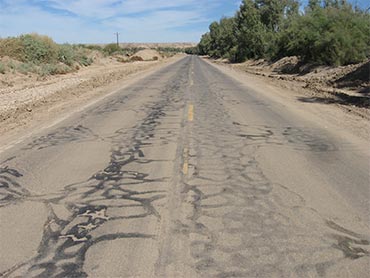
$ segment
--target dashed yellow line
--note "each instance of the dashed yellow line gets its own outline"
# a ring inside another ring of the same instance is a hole
[[[182,172],[184,175],[188,175],[189,169],[189,165],[188,160],[189,156],[189,152],[188,148],[184,148],[183,153],[183,167]],[[191,104],[189,104],[188,109],[188,121],[191,122],[194,120],[194,106]]]
[[[184,148],[183,153],[183,158],[184,162],[183,165],[183,169],[182,171],[184,175],[187,175],[188,173],[189,168],[188,159],[188,154],[189,152],[187,148]]]
[[[193,121],[194,117],[194,106],[191,104],[190,103],[188,110],[188,121],[191,121],[189,122]]]
[[[188,162],[184,162],[183,166],[183,170],[182,171],[184,175],[187,175],[188,173],[189,167]]]

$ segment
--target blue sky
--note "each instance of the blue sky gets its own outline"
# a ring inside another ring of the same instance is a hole
[[[15,36],[24,33],[36,32],[50,36],[59,43],[108,43],[115,40],[114,32],[120,32],[121,41],[128,42],[197,42],[202,34],[206,32],[210,23],[224,16],[230,16],[234,14],[240,4],[241,0],[0,0],[0,37]],[[367,7],[367,1],[363,0],[349,1],[358,4],[363,7]]]

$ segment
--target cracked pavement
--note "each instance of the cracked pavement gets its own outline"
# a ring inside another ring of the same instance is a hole
[[[197,57],[189,56],[162,69],[90,107],[39,133],[1,154],[0,163],[0,243],[1,249],[0,276],[7,277],[366,277],[370,269],[369,195],[368,152],[354,143],[307,120],[285,106],[249,88]]]

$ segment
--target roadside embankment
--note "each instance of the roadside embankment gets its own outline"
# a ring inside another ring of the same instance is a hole
[[[269,62],[265,60],[250,60],[243,63],[231,64],[224,60],[210,60],[218,64],[223,64],[236,70],[260,76],[262,78],[267,78],[272,81],[276,85],[296,92],[300,94],[299,101],[307,103],[318,103],[336,105],[350,112],[370,120],[370,82],[369,78],[370,60],[362,63],[338,67],[320,66],[316,66],[312,64],[307,64],[301,63],[297,57],[286,57],[282,59],[274,62]]]
[[[264,94],[278,103],[279,103],[286,109],[290,109],[310,122],[319,122],[324,129],[330,129],[345,133],[354,140],[360,139],[369,142],[370,138],[370,128],[369,124],[370,114],[370,109],[366,106],[362,106],[349,102],[345,102],[337,97],[336,88],[332,86],[332,91],[327,92],[317,89],[315,90],[309,87],[303,78],[308,78],[308,76],[290,75],[279,74],[270,69],[268,70],[266,64],[264,66],[260,61],[248,61],[242,64],[230,64],[225,61],[218,60],[206,59],[217,68],[245,86],[246,90],[250,90],[256,94]],[[359,96],[364,98],[369,95],[361,91],[350,90],[347,87],[346,96]],[[353,72],[362,67],[361,65],[353,65]],[[327,77],[326,73],[331,69],[321,69],[322,74]],[[319,68],[316,73],[313,70],[313,74],[319,74]],[[302,78],[301,80],[293,80],[293,78],[297,79]],[[253,64],[261,63],[259,66]],[[330,70],[339,70],[333,68]]]

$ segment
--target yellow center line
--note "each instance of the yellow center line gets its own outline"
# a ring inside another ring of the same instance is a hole
[[[187,175],[188,173],[189,165],[188,167],[188,162],[184,162],[183,166],[183,170],[182,171],[184,175]]]
[[[194,117],[194,106],[191,104],[190,103],[188,110],[188,120],[189,122],[193,121]]]
[[[189,164],[188,160],[189,156],[189,150],[188,148],[184,148],[183,153],[183,167],[182,171],[184,175],[188,175],[189,169]],[[191,122],[193,121],[194,117],[194,106],[191,104],[189,104],[188,109],[188,121]]]
[[[183,157],[184,161],[183,165],[183,169],[182,171],[185,176],[186,174],[187,176],[189,167],[188,162],[188,152],[189,152],[187,148],[184,148],[183,153]]]

